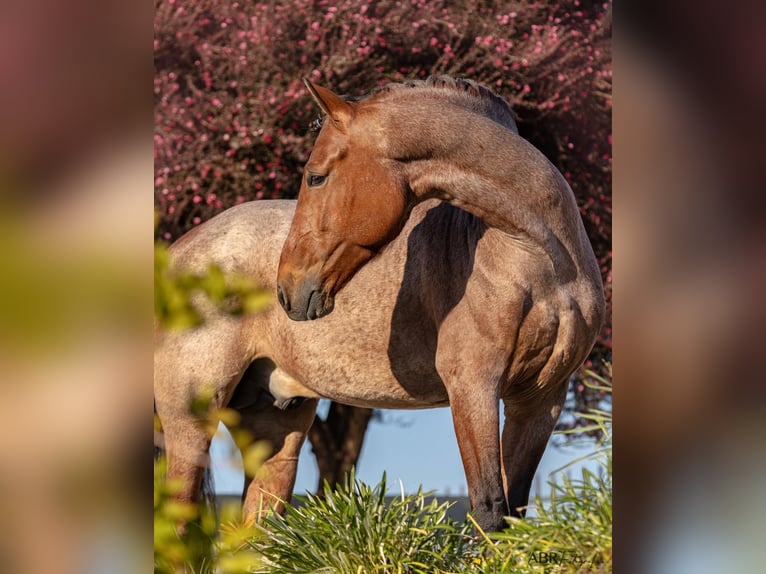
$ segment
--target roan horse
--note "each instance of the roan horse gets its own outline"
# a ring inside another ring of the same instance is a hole
[[[212,385],[215,404],[236,409],[256,439],[270,441],[274,451],[246,487],[243,512],[254,516],[268,504],[279,510],[292,494],[299,450],[313,419],[318,397],[373,408],[428,408],[450,405],[474,517],[483,530],[502,530],[505,515],[522,516],[534,474],[563,405],[570,376],[586,358],[601,326],[605,306],[600,274],[571,189],[558,170],[517,132],[512,112],[505,101],[474,82],[443,77],[382,87],[361,98],[348,99],[303,80],[323,114],[322,127],[305,169],[298,201],[261,201],[235,206],[186,234],[170,248],[175,266],[198,271],[214,260],[228,272],[246,273],[276,292],[280,304],[261,314],[233,317],[208,306],[204,326],[191,331],[159,334],[155,358],[155,398],[168,452],[169,475],[187,478],[186,499],[196,495],[210,440],[188,409],[188,399],[206,385]],[[499,402],[505,413],[501,440],[499,430]]]

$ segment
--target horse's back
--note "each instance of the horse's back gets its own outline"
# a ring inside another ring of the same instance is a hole
[[[170,246],[171,264],[192,272],[203,272],[213,262],[225,272],[252,275],[262,286],[273,286],[275,279],[279,255],[293,216],[296,202],[292,200],[262,200],[244,203],[230,208],[192,229]],[[273,273],[268,272],[273,268]]]

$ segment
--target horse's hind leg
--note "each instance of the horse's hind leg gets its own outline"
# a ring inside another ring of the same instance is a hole
[[[208,450],[211,438],[208,433],[193,414],[187,410],[171,406],[167,410],[160,403],[157,410],[162,422],[164,441],[164,448],[167,458],[167,480],[177,482],[179,490],[174,491],[174,499],[183,502],[199,502],[202,481],[205,470],[208,465]],[[181,532],[185,531],[186,525],[182,524],[178,526]]]
[[[284,502],[290,501],[294,487],[300,450],[310,427],[314,419],[317,403],[315,399],[300,399],[298,404],[283,410],[273,406],[273,399],[267,399],[264,395],[255,405],[240,411],[242,416],[240,425],[251,432],[255,441],[264,441],[270,449],[270,454],[257,470],[254,477],[246,477],[243,507],[243,516],[259,521],[264,510],[271,509],[280,513],[284,511]]]
[[[163,332],[158,338],[155,350],[154,373],[154,394],[157,413],[162,425],[168,464],[168,480],[181,479],[181,488],[176,497],[179,501],[197,502],[200,497],[200,486],[209,460],[208,451],[213,430],[209,428],[213,411],[226,405],[228,395],[236,385],[246,365],[247,358],[246,339],[239,336],[240,326],[235,320],[209,318],[200,328],[178,332]],[[203,405],[210,411],[201,413]]]
[[[523,402],[508,398],[504,399],[504,423],[502,435],[502,466],[506,495],[512,516],[523,517],[525,513],[533,478],[559,416],[566,395],[567,385],[565,381],[552,391],[552,396],[538,402],[529,401]]]

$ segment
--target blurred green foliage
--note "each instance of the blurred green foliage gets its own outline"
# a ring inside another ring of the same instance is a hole
[[[249,542],[260,535],[262,531],[243,519],[239,504],[225,505],[217,512],[211,500],[195,503],[177,500],[177,496],[183,488],[183,482],[177,478],[168,478],[166,474],[167,460],[164,453],[155,458],[154,467],[154,564],[155,574],[170,574],[178,572],[234,574],[249,571],[261,563],[259,555],[249,547]],[[217,431],[221,422],[226,425],[243,453],[245,472],[252,477],[269,453],[269,447],[263,443],[253,441],[249,433],[238,428],[239,414],[231,409],[215,407],[212,403],[212,394],[202,394],[192,399],[189,407],[211,438]],[[155,432],[161,432],[161,423],[155,414]],[[185,532],[179,533],[180,524],[185,525]]]
[[[21,222],[21,215],[3,212],[0,208],[0,346],[16,358],[62,351],[80,343],[92,333],[100,337],[116,330],[130,333],[139,325],[146,292],[140,274],[136,273],[133,262],[124,263],[105,247],[91,246],[87,250],[70,248],[63,241],[53,245],[50,237],[41,236]]]
[[[237,574],[251,571],[262,563],[257,553],[249,547],[248,542],[261,535],[260,531],[243,520],[238,505],[223,506],[218,517],[209,505],[177,501],[174,497],[182,486],[177,480],[166,480],[165,474],[166,458],[162,456],[155,461],[154,494],[154,574],[172,574],[176,572],[192,572],[196,574]],[[177,526],[180,522],[187,523],[187,530],[183,535],[179,535]]]
[[[155,244],[154,261],[154,311],[156,319],[161,326],[177,329],[196,327],[202,323],[202,315],[195,301],[195,296],[201,293],[218,308],[233,315],[261,311],[273,301],[270,292],[259,287],[251,278],[241,275],[225,274],[216,264],[211,264],[204,273],[198,274],[172,268],[167,246],[158,242]]]
[[[246,542],[261,534],[252,525],[243,520],[239,506],[222,507],[219,517],[210,504],[178,501],[176,496],[184,485],[177,479],[166,479],[166,456],[162,453],[154,462],[154,569],[156,574],[171,574],[177,572],[234,574],[249,571],[261,562]],[[197,327],[204,321],[199,305],[213,303],[219,310],[235,315],[264,310],[272,301],[269,291],[260,288],[249,277],[225,274],[217,265],[211,265],[201,275],[172,267],[168,246],[155,241],[154,262],[154,312],[156,320],[162,328],[180,329]],[[250,433],[238,428],[239,414],[231,409],[213,407],[212,394],[204,392],[190,400],[189,408],[211,437],[216,433],[220,422],[226,426],[243,453],[245,472],[253,476],[268,453],[268,447],[260,443],[253,443]],[[155,414],[155,433],[161,433],[161,423]],[[186,524],[186,532],[179,534],[179,524]]]

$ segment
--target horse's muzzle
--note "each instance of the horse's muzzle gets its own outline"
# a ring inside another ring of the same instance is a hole
[[[277,287],[277,297],[280,304],[290,319],[297,321],[314,320],[329,314],[333,310],[334,300],[314,281],[304,281],[299,283],[291,290],[282,282]]]

